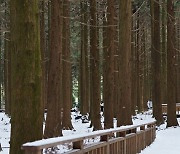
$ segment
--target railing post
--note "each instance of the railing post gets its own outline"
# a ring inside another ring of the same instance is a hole
[[[156,136],[156,123],[154,123],[154,137],[153,142],[155,140]]]
[[[109,140],[109,136],[111,135],[108,134],[106,135],[100,136],[100,141],[104,141],[107,142],[107,146],[106,153],[109,154],[110,152],[110,146],[108,142]]]
[[[126,154],[126,131],[122,131],[124,132],[119,132],[119,136],[122,137],[124,137],[124,154]]]
[[[141,126],[140,125],[140,130],[145,130],[145,125]]]
[[[153,139],[152,140],[153,136],[152,134],[153,134],[152,124],[150,124],[146,126],[148,127],[146,128],[150,128],[150,142],[148,143],[152,143]]]
[[[121,132],[117,133],[119,134],[119,137],[125,137],[126,135],[126,131]]]
[[[131,130],[131,133],[136,133],[137,131],[137,129],[135,128]]]
[[[133,128],[135,129],[131,129],[131,133],[135,133],[135,143],[133,144],[136,144],[135,147],[136,148],[132,151],[136,153],[137,153],[137,148],[138,150],[137,146],[137,141],[138,143],[137,138],[137,128]]]
[[[73,149],[83,149],[83,140],[81,140],[79,141],[73,142]]]
[[[143,150],[145,148],[146,144],[146,134],[144,133],[146,133],[145,129],[145,125],[144,125],[140,127],[140,130],[143,131]]]
[[[109,135],[104,135],[100,137],[100,141],[104,141],[108,142],[109,139]]]
[[[155,140],[156,128],[156,124],[152,124],[151,127],[151,143]]]

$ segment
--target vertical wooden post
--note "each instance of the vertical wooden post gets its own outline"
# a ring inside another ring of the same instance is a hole
[[[153,132],[152,125],[153,124],[149,124],[148,126],[147,124],[147,128],[151,129],[150,130],[150,138],[147,140],[151,141],[148,143],[152,143],[153,138],[152,140],[152,132],[153,134],[152,130]]]
[[[134,127],[132,130],[131,128],[131,133],[136,133],[137,131],[136,127],[135,129]]]
[[[135,133],[135,141],[134,139],[135,143],[133,144],[136,144],[135,147],[135,149],[133,149],[133,152],[137,153],[137,148],[138,150],[137,145],[137,137],[136,131],[137,133],[137,128],[133,128],[132,130],[131,128],[131,133]]]
[[[140,130],[145,130],[145,125],[141,126],[140,125]]]
[[[154,133],[154,137],[153,142],[155,140],[156,136],[156,124],[154,124],[154,130],[153,128]]]
[[[109,154],[110,152],[110,146],[108,142],[109,140],[109,133],[108,135],[104,135],[100,137],[100,141],[106,141],[107,143],[106,153]]]
[[[126,131],[122,131],[124,132],[118,132],[118,136],[121,137],[125,137],[126,135]]]
[[[83,140],[79,140],[81,141],[73,142],[73,149],[83,149]]]
[[[145,146],[146,142],[146,137],[144,136],[146,136],[145,132],[146,134],[145,129],[145,125],[141,126],[140,125],[140,130],[143,131],[143,145],[142,149],[144,149],[146,145]]]
[[[117,134],[121,137],[124,137],[124,154],[126,154],[126,131],[122,131],[124,132],[120,132]]]
[[[107,143],[109,139],[109,135],[104,135],[100,137],[100,141],[107,141]]]

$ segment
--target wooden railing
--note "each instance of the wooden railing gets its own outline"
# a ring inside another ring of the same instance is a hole
[[[167,115],[167,104],[162,104],[162,113],[165,115]],[[180,103],[176,103],[176,114],[179,115],[180,115]]]
[[[47,139],[42,140],[24,144],[22,146],[22,150],[25,150],[25,154],[41,154],[43,149],[45,149],[58,146],[59,145],[70,143],[72,144],[72,148],[67,152],[64,154],[134,154],[138,153],[153,142],[156,136],[156,123],[155,121],[153,122],[140,125],[123,127],[104,130],[78,135],[73,135],[62,137]],[[87,144],[87,142],[85,145],[85,141],[95,138],[100,140],[93,143],[92,142]]]

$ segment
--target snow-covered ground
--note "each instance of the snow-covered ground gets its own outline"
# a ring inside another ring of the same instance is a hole
[[[171,127],[173,128],[169,128],[157,131],[157,135],[154,143],[153,143],[148,147],[141,152],[141,154],[180,154],[180,145],[179,147],[180,141],[180,127],[175,128]],[[179,121],[180,123],[180,120]]]
[[[11,127],[10,122],[10,118],[5,115],[4,113],[0,113],[0,143],[3,149],[4,150],[0,152],[0,154],[7,154],[9,153],[9,149],[10,133],[10,129]]]
[[[175,154],[179,154],[180,152],[180,145],[179,147],[180,139],[180,129],[179,127],[175,128],[170,128],[166,129],[166,125],[165,124],[158,128],[157,133],[157,137],[154,143],[141,152],[141,154],[168,154],[170,153]],[[3,151],[0,152],[0,154],[8,154],[9,150],[10,130],[10,120],[4,113],[0,113],[0,141]],[[63,135],[66,136],[74,134],[80,134],[85,133],[92,132],[92,128],[88,128],[90,123],[82,123],[81,119],[77,120],[75,120],[75,117],[79,114],[77,113],[73,113],[72,116],[72,125],[73,123],[74,130],[65,130],[63,131]],[[153,121],[155,120],[152,117],[151,112],[147,112],[144,114],[138,114],[137,116],[133,117],[133,124],[140,124]],[[64,151],[68,150],[65,148],[68,146],[60,146],[60,151]],[[179,121],[180,123],[180,118]]]

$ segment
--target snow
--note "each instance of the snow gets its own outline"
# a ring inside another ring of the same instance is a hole
[[[180,154],[180,145],[179,147],[180,139],[180,127],[176,127],[176,128],[171,127],[166,129],[160,130],[157,131],[157,135],[154,143],[153,143],[148,147],[141,152],[141,154],[171,154],[169,153],[176,154]]]
[[[164,124],[159,127],[158,128],[157,132],[157,136],[154,143],[151,144],[151,145],[141,152],[141,154],[170,154],[168,153],[179,154],[180,152],[180,145],[179,147],[180,139],[180,127],[172,128],[166,128],[166,124]],[[63,136],[65,136],[65,138],[59,137],[60,138],[55,138],[48,140],[43,140],[43,142],[47,142],[48,143],[56,141],[57,142],[67,139],[72,139],[73,135],[75,137],[80,137],[88,135],[93,135],[97,133],[103,133],[108,131],[106,130],[101,130],[96,132],[92,132],[92,128],[89,128],[90,123],[82,123],[81,119],[75,121],[75,117],[80,114],[73,111],[72,116],[72,122],[74,129],[75,130],[63,130]],[[5,115],[4,113],[0,113],[0,142],[3,149],[4,150],[0,152],[0,154],[8,154],[9,152],[10,129],[10,118]],[[151,111],[147,112],[143,113],[145,114],[139,114],[135,116],[133,116],[133,122],[134,126],[139,125],[144,123],[148,123],[154,121],[154,118],[152,118]],[[72,147],[72,144],[63,144],[65,145],[60,145],[57,150],[62,153],[68,151],[68,149]],[[88,143],[96,142],[100,139],[98,137],[93,139],[89,139],[83,142]],[[42,141],[37,141],[36,144],[42,144]],[[126,128],[131,126],[122,126],[121,129]],[[114,118],[114,123],[116,127],[116,121]],[[180,122],[180,119],[177,120]],[[116,128],[114,129],[118,129],[120,128]]]
[[[0,152],[0,154],[8,154],[9,150],[10,133],[11,126],[10,123],[10,118],[5,115],[5,113],[0,113],[0,143],[3,148],[3,151]]]

